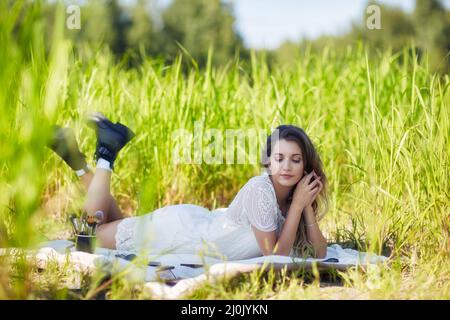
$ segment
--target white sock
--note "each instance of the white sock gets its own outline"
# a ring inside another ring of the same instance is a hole
[[[97,164],[96,168],[99,169],[104,169],[110,171],[112,171],[110,164],[110,162],[102,158],[99,158],[97,162]]]
[[[88,163],[86,167],[87,171],[84,168],[79,170],[75,170],[76,175],[79,177],[83,176],[85,174],[90,170],[91,170],[91,167]]]

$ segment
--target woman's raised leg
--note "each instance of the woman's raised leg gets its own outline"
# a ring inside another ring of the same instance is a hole
[[[122,216],[121,212],[110,211],[112,197],[110,191],[111,176],[116,158],[119,151],[134,137],[134,133],[127,127],[119,123],[113,123],[101,113],[96,113],[91,116],[90,121],[91,126],[95,129],[97,137],[97,142],[95,156],[97,163],[95,172],[88,186],[86,200],[84,206],[86,212],[93,215],[98,211],[102,211],[106,216],[97,229],[97,239],[102,247],[115,249],[115,235]],[[107,212],[118,215],[116,217],[106,215]],[[89,178],[85,178],[87,183]]]
[[[119,123],[113,123],[101,113],[96,113],[91,115],[90,122],[91,126],[95,129],[97,137],[97,143],[95,155],[97,162],[95,173],[90,172],[85,160],[85,156],[79,151],[72,129],[67,128],[56,127],[54,138],[49,146],[73,169],[80,178],[87,191],[86,200],[84,206],[85,211],[89,214],[94,214],[98,211],[102,211],[104,215],[97,228],[97,237],[102,247],[115,249],[115,235],[117,231],[117,226],[121,221],[123,216],[110,192],[110,188],[111,174],[114,167],[114,163],[118,153],[135,135],[129,128]]]
[[[110,191],[110,187],[111,175],[118,152],[134,137],[134,133],[127,127],[119,123],[113,123],[101,113],[95,113],[90,116],[90,125],[95,129],[97,140],[95,155],[97,162],[96,170],[89,184],[85,205],[85,209],[88,214],[94,214],[98,211],[102,211],[105,214],[109,212],[112,201],[112,197]],[[120,211],[114,212],[117,217],[108,217],[102,222],[113,221],[113,218],[119,218],[123,216]],[[85,178],[86,186],[89,178]]]
[[[122,214],[118,208],[115,210],[111,210],[112,203],[116,204],[110,193],[111,170],[109,170],[97,167],[95,173],[95,174],[90,173],[92,177],[87,190],[86,200],[84,206],[85,213],[94,215],[98,211],[102,211],[105,215],[104,220],[98,224],[96,235],[100,246],[106,248],[115,249],[115,235],[117,231],[117,226],[123,218]],[[89,180],[88,176],[83,179],[85,184]]]
[[[71,128],[63,128],[55,125],[52,139],[49,144],[49,147],[69,165],[79,177],[86,191],[87,192],[94,176],[86,162],[84,154],[80,152],[78,144],[74,133]],[[112,221],[123,218],[123,215],[114,198],[109,193],[109,204],[108,209],[103,213],[107,216],[103,223]]]
[[[124,217],[122,212],[118,206],[116,201],[109,191],[108,193],[108,209],[103,212],[107,215],[106,216],[104,223],[106,223],[121,219]],[[89,171],[81,176],[80,175],[80,180],[84,187],[87,193],[89,190],[89,188],[94,177],[93,171]]]

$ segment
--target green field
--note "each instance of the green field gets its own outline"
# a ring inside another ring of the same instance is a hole
[[[89,111],[100,111],[112,119],[129,125],[138,136],[120,153],[112,180],[113,193],[126,215],[144,214],[162,206],[179,203],[194,203],[211,209],[227,206],[245,182],[262,169],[252,164],[174,164],[172,160],[173,140],[170,134],[179,129],[193,130],[195,121],[203,121],[205,129],[241,129],[270,130],[280,124],[294,124],[306,130],[319,151],[329,183],[329,211],[319,223],[330,243],[338,242],[360,250],[391,255],[392,261],[389,266],[342,272],[332,286],[326,286],[313,275],[270,275],[263,280],[253,274],[225,283],[205,287],[193,294],[192,298],[295,299],[311,298],[450,299],[450,233],[449,136],[450,80],[448,76],[430,73],[426,55],[419,61],[408,47],[399,53],[370,51],[362,43],[349,46],[344,54],[338,54],[332,44],[321,53],[306,50],[296,65],[269,67],[263,54],[253,54],[249,65],[234,59],[224,66],[198,69],[184,55],[170,66],[148,58],[138,68],[130,69],[115,63],[108,51],[87,50],[81,55],[72,49],[70,41],[56,31],[49,53],[43,44],[43,27],[31,12],[23,18],[31,22],[14,37],[12,31],[18,18],[15,12],[7,13],[0,11],[0,176],[0,246],[28,246],[45,240],[70,237],[70,227],[67,223],[68,214],[79,209],[83,201],[83,194],[72,171],[45,146],[53,123],[75,127],[80,146],[92,165],[96,137],[84,120]],[[0,265],[0,299],[47,299],[90,298],[94,296],[96,283],[86,282],[86,289],[76,294],[60,285],[67,272],[56,268],[39,273],[22,260],[2,257]],[[119,278],[108,287],[106,298],[146,298]]]

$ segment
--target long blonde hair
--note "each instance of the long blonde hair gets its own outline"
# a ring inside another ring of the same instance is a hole
[[[269,159],[271,155],[271,147],[276,141],[284,139],[284,140],[296,142],[302,151],[304,164],[304,170],[309,173],[313,170],[320,176],[323,184],[323,188],[315,200],[312,204],[313,211],[317,221],[321,220],[328,210],[328,181],[323,169],[323,164],[313,144],[303,129],[292,125],[280,125],[268,136],[266,145],[263,151],[261,159],[261,165],[267,170],[269,167]],[[312,245],[307,239],[307,231],[304,218],[302,214],[293,247],[295,256],[302,257],[312,256],[314,253],[314,249]],[[287,201],[290,207],[295,186],[290,191]]]

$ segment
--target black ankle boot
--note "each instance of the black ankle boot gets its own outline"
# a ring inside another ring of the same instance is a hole
[[[128,127],[120,123],[113,123],[102,114],[100,113],[94,113],[89,118],[89,124],[96,130],[97,140],[96,151],[94,155],[95,160],[102,158],[106,160],[110,163],[111,169],[113,169],[113,165],[118,153],[135,135]]]
[[[79,151],[79,149],[74,132],[71,128],[63,128],[55,125],[53,128],[53,133],[51,141],[46,145],[51,149],[63,159],[73,170],[77,171],[83,169],[87,171],[88,170],[87,165],[84,154]]]

